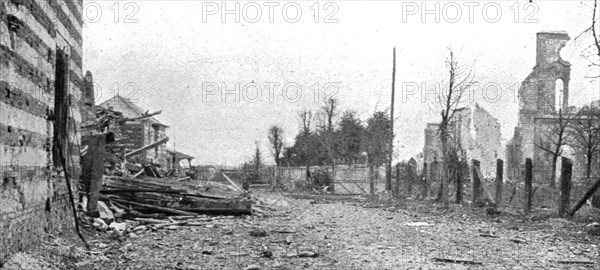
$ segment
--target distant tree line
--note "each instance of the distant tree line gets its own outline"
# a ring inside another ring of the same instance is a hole
[[[373,166],[380,166],[384,164],[389,156],[389,144],[391,140],[391,123],[388,111],[377,110],[366,120],[361,120],[356,111],[348,110],[341,112],[339,108],[339,99],[329,98],[324,101],[322,106],[316,111],[303,110],[298,113],[299,129],[295,136],[293,144],[287,146],[283,145],[283,129],[276,125],[271,126],[268,133],[271,151],[275,162],[278,166],[297,166],[330,165],[335,166],[339,163],[351,163],[358,160],[367,162]]]

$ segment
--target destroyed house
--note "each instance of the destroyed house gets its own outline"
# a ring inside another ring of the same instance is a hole
[[[502,157],[504,149],[501,143],[501,134],[499,121],[483,108],[479,104],[475,104],[472,108],[468,107],[458,109],[454,117],[454,121],[450,124],[449,130],[451,138],[449,142],[459,142],[459,144],[449,146],[455,149],[460,149],[462,155],[462,159],[470,163],[473,158],[480,161],[483,176],[490,177],[495,174],[496,164],[496,160]],[[439,132],[440,125],[436,123],[429,123],[425,131],[425,143],[423,151],[423,162],[431,165],[434,161],[443,162],[443,158],[442,145]]]
[[[185,167],[191,168],[192,167],[191,160],[195,158],[194,157],[177,151],[171,149],[167,149],[167,152],[169,157],[167,161],[167,168],[170,170],[181,170]]]
[[[507,177],[512,178],[518,178],[521,173],[526,158],[532,159],[535,173],[534,181],[545,182],[551,178],[551,155],[539,147],[540,144],[551,148],[551,142],[544,136],[556,123],[553,112],[560,110],[566,111],[569,105],[569,85],[571,66],[569,62],[561,58],[560,52],[570,39],[566,32],[541,32],[536,34],[536,62],[532,70],[522,83],[519,92],[519,101],[518,124],[515,128],[513,136],[507,146]]]
[[[137,120],[124,122],[120,126],[122,138],[116,138],[121,139],[120,144],[127,145],[127,152],[144,147],[160,140],[166,138],[166,129],[168,126],[162,123],[153,117],[143,117],[148,115],[148,111],[141,108],[134,102],[121,96],[117,95],[99,105],[97,105],[105,109],[120,112],[123,117],[130,119],[141,118]],[[138,155],[132,157],[132,161],[146,164],[150,163],[159,165],[161,169],[168,170],[170,157],[166,150],[166,146],[164,143],[155,146],[150,149],[144,150],[142,154]]]
[[[70,194],[77,194],[77,182],[80,177],[80,134],[79,129],[82,119],[83,94],[82,49],[83,2],[79,0],[47,1],[19,0],[1,0],[0,5],[0,263],[12,254],[38,244],[43,234],[70,231],[74,225],[74,218],[71,211],[72,201]]]

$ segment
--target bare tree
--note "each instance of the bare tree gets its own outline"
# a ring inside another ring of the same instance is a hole
[[[590,179],[592,168],[593,159],[600,153],[600,110],[592,106],[585,106],[579,110],[577,114],[577,118],[573,122],[571,131],[573,139],[573,146],[585,155],[586,159],[586,180]]]
[[[449,56],[446,61],[446,65],[449,77],[447,91],[437,96],[437,102],[441,109],[440,115],[441,121],[438,130],[442,146],[442,151],[444,162],[444,176],[440,180],[440,188],[441,196],[439,199],[448,205],[448,192],[447,187],[451,179],[457,180],[457,187],[462,185],[461,180],[456,178],[458,170],[461,166],[456,157],[460,156],[457,152],[460,142],[456,136],[454,131],[457,124],[456,113],[461,110],[465,102],[466,95],[475,82],[472,69],[467,69],[462,66],[457,59],[452,49],[448,47]]]
[[[582,35],[587,32],[591,31],[594,41],[592,47],[596,48],[594,52],[595,59],[590,59],[586,57],[590,62],[590,67],[595,67],[594,70],[598,70],[598,67],[600,67],[600,39],[597,32],[598,10],[598,0],[594,0],[593,10],[592,13],[591,26],[582,33]],[[578,203],[569,213],[570,216],[573,216],[587,201],[600,187],[600,177],[589,190],[585,194]],[[600,78],[600,73],[595,75],[591,76],[591,78],[596,79]]]
[[[300,121],[301,130],[300,134],[296,137],[296,141],[300,146],[300,150],[305,158],[306,174],[306,181],[309,186],[311,182],[310,179],[311,179],[310,168],[312,157],[311,157],[315,152],[314,146],[312,142],[312,135],[310,130],[311,126],[311,122],[313,117],[312,111],[306,109],[299,112],[298,116]]]
[[[300,120],[301,130],[301,132],[305,135],[311,134],[310,133],[311,122],[313,117],[312,111],[304,109],[305,110],[300,111],[298,115]]]
[[[596,72],[600,67],[600,37],[597,32],[598,12],[598,0],[594,0],[594,3],[592,8],[591,25],[574,39],[577,40],[589,33],[592,35],[593,40],[592,44],[584,48],[582,56],[589,62],[589,67]],[[596,79],[600,78],[600,73],[597,73],[586,77]]]
[[[319,113],[320,117],[320,123],[318,127],[319,128],[317,138],[322,146],[325,148],[325,152],[330,163],[332,167],[332,179],[335,180],[336,165],[338,142],[338,137],[335,128],[334,120],[339,114],[338,110],[339,102],[336,98],[330,98],[325,100],[324,99],[324,104],[321,108]],[[334,182],[332,180],[331,191],[334,191]]]
[[[339,100],[332,97],[325,100],[320,112],[321,118],[320,128],[332,132],[334,129],[334,119],[340,114],[338,109],[339,105]]]
[[[283,145],[283,133],[284,133],[282,128],[276,125],[274,125],[270,127],[268,137],[270,144],[271,142],[272,152],[276,165],[280,167],[280,156],[282,151]]]
[[[541,129],[538,136],[534,142],[535,146],[546,152],[552,156],[551,173],[550,182],[549,184],[551,188],[556,188],[556,167],[559,157],[562,155],[564,147],[569,144],[573,134],[570,130],[571,124],[576,117],[576,114],[572,113],[569,108],[563,108],[563,106],[555,107],[554,103],[548,102],[549,99],[541,96],[542,102],[546,102],[549,114],[549,119],[545,119],[550,123],[539,129]]]

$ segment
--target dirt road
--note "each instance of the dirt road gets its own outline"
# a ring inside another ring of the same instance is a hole
[[[113,239],[101,238],[92,242],[93,251],[77,260],[90,260],[96,269],[599,269],[599,238],[586,233],[586,223],[578,223],[552,218],[535,221],[524,221],[518,218],[505,215],[494,217],[486,215],[484,210],[473,211],[467,206],[453,206],[448,210],[442,210],[438,206],[413,202],[399,205],[373,205],[362,202],[354,202],[295,199],[274,194],[256,194],[265,208],[271,208],[262,215],[241,218],[233,217],[217,217],[192,226],[174,226],[128,236],[121,243]],[[461,260],[466,263],[436,261],[436,258]]]

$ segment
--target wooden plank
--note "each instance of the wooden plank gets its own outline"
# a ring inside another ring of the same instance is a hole
[[[367,192],[363,187],[362,189],[362,185],[361,187],[358,183],[354,183],[358,188],[359,186],[359,188],[363,193],[364,194],[368,193]]]
[[[124,123],[122,122],[133,121],[140,120],[151,117],[157,115],[161,114],[162,112],[163,111],[158,111],[156,112],[155,112],[143,115],[139,117],[131,118],[127,118],[121,119],[117,122]]]
[[[102,185],[104,165],[106,154],[106,147],[105,149],[106,138],[106,134],[99,134],[97,135],[87,135],[85,141],[87,142],[88,148],[87,154],[83,156],[82,169],[82,175],[83,181],[88,198],[87,211],[90,212],[97,212],[97,205],[100,194],[100,189]]]
[[[142,207],[166,213],[179,215],[190,216],[196,216],[197,214],[192,212],[184,211],[166,207],[162,207],[153,205],[140,203],[124,200],[118,198],[112,197],[106,197],[110,200],[112,200],[122,204],[128,204],[130,205]]]
[[[335,186],[340,186],[345,190],[349,193],[347,194],[352,194],[352,192],[346,188],[343,184],[344,183],[339,183]]]
[[[242,192],[246,192],[234,182],[223,172],[221,172],[221,173],[228,182],[239,191]]]
[[[150,144],[137,149],[125,154],[125,156],[126,158],[140,154],[144,151],[152,148],[165,143],[169,141],[169,137],[165,137],[165,138]]]

